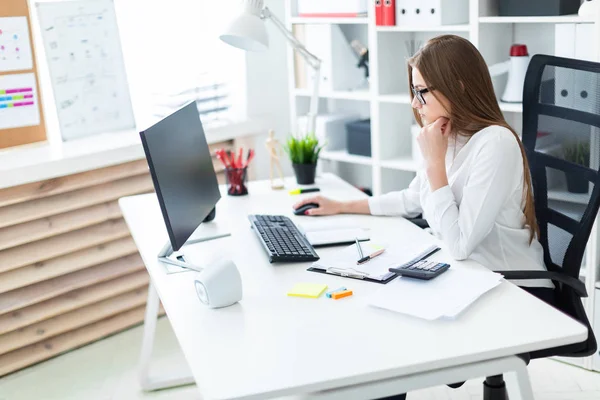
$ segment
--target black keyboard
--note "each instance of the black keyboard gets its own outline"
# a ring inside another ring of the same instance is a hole
[[[253,227],[269,257],[269,262],[293,262],[316,261],[319,257],[312,246],[296,226],[288,217],[276,215],[249,215],[249,219]]]

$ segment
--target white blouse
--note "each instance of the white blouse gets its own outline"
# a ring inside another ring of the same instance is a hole
[[[410,217],[421,214],[427,220],[435,235],[443,240],[452,256],[458,260],[470,258],[493,270],[546,270],[543,260],[543,248],[536,238],[529,244],[529,230],[525,225],[525,218],[522,208],[523,200],[523,163],[520,149],[515,137],[508,129],[498,126],[490,126],[478,132],[467,141],[459,136],[456,142],[449,145],[446,157],[446,166],[449,185],[432,192],[425,171],[419,171],[407,189],[368,199],[371,214]],[[550,280],[514,280],[515,285],[532,287],[555,287]]]

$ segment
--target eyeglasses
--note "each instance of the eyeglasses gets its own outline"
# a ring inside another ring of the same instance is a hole
[[[426,104],[423,94],[430,92],[430,90],[429,88],[425,88],[418,90],[413,87],[415,86],[411,86],[411,89],[413,94],[418,100],[421,104],[421,105],[425,105]]]

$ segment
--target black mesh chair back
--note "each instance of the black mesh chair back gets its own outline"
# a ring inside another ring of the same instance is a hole
[[[556,285],[556,302],[555,306],[588,326],[590,334],[586,342],[578,344],[532,353],[532,359],[556,355],[581,357],[593,354],[596,350],[596,342],[580,298],[588,295],[581,275],[594,266],[584,264],[586,247],[600,204],[600,64],[591,62],[536,54],[530,61],[525,81],[523,103],[523,140],[531,170],[534,193],[536,214],[540,229],[540,241],[544,249],[545,264]]]

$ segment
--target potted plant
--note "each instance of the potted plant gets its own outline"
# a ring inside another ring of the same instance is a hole
[[[323,146],[319,146],[319,139],[312,133],[308,133],[300,136],[295,136],[291,135],[287,138],[284,149],[288,154],[292,163],[296,178],[298,184],[313,184],[315,180],[317,162],[319,154]]]
[[[589,167],[590,157],[590,145],[589,141],[577,141],[566,145],[564,148],[564,156],[567,161],[587,167]],[[587,193],[589,190],[589,183],[587,179],[583,178],[578,174],[573,174],[566,177],[568,191],[574,193]]]

